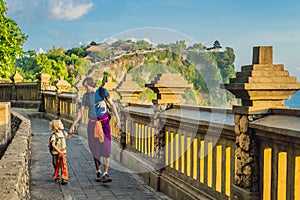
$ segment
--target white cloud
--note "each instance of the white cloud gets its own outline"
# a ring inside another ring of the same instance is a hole
[[[50,0],[52,1],[48,1],[48,4],[51,17],[52,18],[60,20],[72,20],[80,18],[82,16],[87,13],[92,9],[93,5],[93,3],[85,2],[87,1],[63,0]]]
[[[7,2],[8,12],[9,16],[18,21],[21,21],[27,24],[34,22],[32,21],[44,20],[49,17],[53,19],[60,20],[74,20],[79,18],[86,14],[93,8],[94,4],[89,0],[9,0]]]

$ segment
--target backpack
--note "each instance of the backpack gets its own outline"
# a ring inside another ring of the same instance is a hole
[[[109,116],[109,118],[110,120],[113,112],[112,111],[112,109],[109,103],[108,102],[107,97],[105,96],[103,87],[99,87],[100,95],[104,101],[106,105],[108,114]]]
[[[54,153],[52,153],[54,149],[52,145],[51,140],[52,136],[55,135],[55,145],[57,145],[58,139],[59,139],[57,134],[54,133],[53,132],[49,138],[49,145],[48,146],[50,154],[54,155],[52,154]],[[62,131],[64,135],[64,137],[66,137],[66,133],[65,130],[62,130]]]

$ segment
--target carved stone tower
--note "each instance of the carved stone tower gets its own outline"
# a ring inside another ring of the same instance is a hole
[[[270,46],[253,47],[253,56],[252,65],[242,66],[241,71],[236,73],[236,78],[230,79],[230,83],[223,86],[241,100],[242,100],[242,105],[233,107],[236,139],[235,158],[235,171],[234,182],[231,188],[231,199],[260,199],[259,186],[260,180],[259,173],[260,169],[259,160],[259,149],[255,130],[250,128],[249,125],[251,121],[256,119],[263,115],[268,114],[271,108],[285,108],[284,101],[285,99],[289,99],[291,95],[300,89],[300,84],[297,82],[296,77],[290,77],[288,71],[284,70],[284,64],[273,64],[272,47]]]

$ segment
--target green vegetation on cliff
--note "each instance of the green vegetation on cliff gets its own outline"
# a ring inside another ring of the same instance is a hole
[[[65,50],[62,48],[58,48],[54,47],[46,53],[37,54],[34,50],[30,50],[26,52],[24,57],[17,60],[17,69],[23,76],[25,81],[36,81],[36,76],[41,73],[46,73],[52,76],[50,82],[55,82],[62,76],[66,80],[72,84],[74,84],[80,76],[87,73],[87,71],[90,67],[90,62],[84,58],[79,56],[84,56],[85,54],[78,47],[74,51],[70,50]]]

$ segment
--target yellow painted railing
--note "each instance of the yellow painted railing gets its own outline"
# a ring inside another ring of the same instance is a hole
[[[200,184],[203,187],[207,187],[212,189],[221,194],[223,194],[229,198],[230,192],[231,177],[233,176],[233,161],[232,146],[228,146],[224,144],[213,145],[213,142],[208,142],[198,137],[191,138],[193,137],[183,135],[170,131],[166,131],[166,147],[165,162],[170,171],[176,171],[179,175],[189,177],[190,179],[195,181],[194,184],[196,186]],[[225,143],[234,145],[234,141],[228,141]]]
[[[262,196],[264,200],[279,199],[277,200],[292,199],[300,199],[300,154],[295,152],[289,151],[279,151],[277,145],[272,146],[274,147],[265,147],[262,154],[263,158],[262,161],[263,163],[262,168],[263,166],[262,192],[263,190]],[[284,148],[289,150],[289,147]]]
[[[206,132],[204,128],[197,130],[195,135],[190,133],[196,131],[189,128],[188,122],[175,123],[172,119],[168,119],[165,126],[164,139],[165,146],[163,147],[164,155],[165,169],[164,173],[172,175],[176,174],[179,179],[186,180],[194,187],[207,192],[211,195],[220,197],[222,199],[230,198],[231,192],[231,187],[234,183],[235,167],[235,134],[233,129],[221,133],[217,142],[209,138],[205,137]],[[271,200],[272,199],[296,199],[300,200],[300,150],[299,145],[290,145],[290,143],[282,141],[278,142],[274,139],[267,139],[271,133],[261,132],[255,129],[259,142],[259,163],[261,168],[260,173],[260,192],[261,199]],[[145,113],[140,114],[136,112],[128,118],[124,121],[127,148],[139,152],[147,157],[151,158],[155,158],[155,129],[151,116],[145,117]],[[70,99],[60,99],[60,110],[57,112],[57,99],[54,93],[45,94],[44,105],[46,112],[55,114],[59,112],[64,116],[73,116],[76,111],[76,104]],[[120,138],[119,131],[113,127],[114,118],[111,119],[112,135],[116,138]],[[87,124],[87,113],[85,113],[82,119],[83,124]],[[180,124],[184,128],[179,130],[176,124]],[[298,144],[298,140],[293,140]]]
[[[153,157],[155,153],[154,150],[154,129],[151,127],[147,125],[136,122],[132,123],[128,121],[127,120],[125,130],[126,128],[126,144],[130,146],[133,146],[137,151],[150,157]]]

